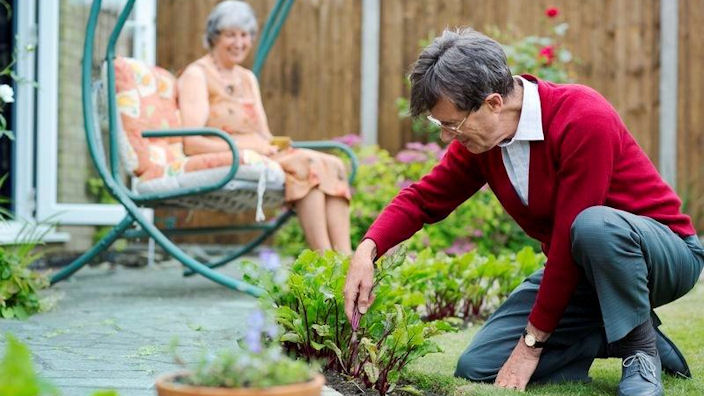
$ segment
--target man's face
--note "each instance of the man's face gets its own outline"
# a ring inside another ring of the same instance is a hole
[[[443,96],[430,111],[432,117],[440,121],[444,125],[441,129],[441,139],[447,143],[457,140],[472,153],[479,154],[488,151],[501,142],[502,138],[499,128],[499,115],[502,103],[500,95],[492,94],[482,104],[480,108],[472,112],[459,110],[455,105]]]

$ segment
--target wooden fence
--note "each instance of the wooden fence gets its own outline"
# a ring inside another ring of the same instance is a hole
[[[447,27],[471,26],[481,31],[493,26],[505,31],[511,29],[517,34],[546,34],[555,21],[545,17],[544,10],[550,6],[558,7],[560,13],[555,20],[570,24],[562,44],[575,55],[570,77],[576,82],[593,86],[613,103],[640,144],[657,165],[659,105],[659,0],[494,0],[381,0],[381,36],[379,108],[379,143],[394,152],[410,141],[419,139],[410,132],[409,120],[399,120],[395,99],[409,94],[404,78],[420,49],[419,42]],[[359,132],[361,4],[360,0],[297,0],[263,71],[261,83],[265,105],[273,132],[299,139],[318,139]],[[704,64],[704,5],[700,0],[679,0],[680,18],[678,126],[678,189],[686,203],[688,212],[697,218],[700,230],[704,228],[704,130],[700,127],[704,121],[704,76],[701,71]],[[201,44],[205,20],[216,0],[159,0],[158,5],[158,64],[176,71],[205,52]],[[274,0],[251,1],[261,22],[272,7]]]

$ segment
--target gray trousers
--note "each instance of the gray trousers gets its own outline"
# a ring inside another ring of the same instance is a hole
[[[652,317],[656,326],[660,324],[652,309],[675,300],[688,292],[695,284],[704,265],[704,249],[696,236],[682,238],[655,220],[604,206],[596,206],[585,210],[577,216],[571,228],[572,254],[583,275],[557,327],[547,342],[531,382],[587,381],[589,368],[596,357],[607,357],[607,345],[621,339],[634,328]],[[493,381],[519,340],[535,301],[543,273],[542,268],[525,280],[491,316],[475,336],[458,361],[455,375],[474,381]]]

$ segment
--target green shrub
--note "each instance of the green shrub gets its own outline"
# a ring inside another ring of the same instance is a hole
[[[440,349],[428,338],[451,328],[443,322],[423,322],[415,310],[421,300],[413,301],[412,296],[397,287],[390,287],[392,280],[388,275],[404,261],[405,253],[401,252],[378,261],[375,282],[377,297],[367,313],[362,318],[358,328],[353,330],[344,313],[344,299],[342,293],[349,259],[328,251],[323,255],[310,251],[304,251],[293,263],[287,280],[282,284],[279,271],[260,271],[254,263],[247,264],[245,279],[264,288],[275,307],[277,320],[284,330],[280,340],[287,349],[309,360],[320,360],[326,369],[331,369],[361,381],[367,386],[375,389],[382,395],[394,388],[402,370],[410,361]]]
[[[427,225],[408,241],[410,251],[419,251],[429,247],[436,251],[445,251],[451,254],[460,254],[476,248],[483,254],[496,254],[518,250],[525,246],[531,246],[534,250],[539,251],[538,243],[526,235],[508,215],[490,190],[484,187],[471,198],[460,206],[444,220],[436,224]],[[393,156],[387,151],[375,146],[354,146],[353,148],[360,161],[357,176],[353,185],[353,195],[350,207],[351,239],[353,246],[357,245],[377,216],[401,189],[429,172],[443,154],[441,147],[434,143],[424,144],[415,142],[407,144],[406,149]],[[296,256],[305,249],[305,240],[300,226],[295,220],[276,233],[274,242],[275,246],[285,254]],[[353,140],[348,136],[341,138],[348,141]]]
[[[448,256],[442,253],[434,255],[430,249],[423,250],[413,260],[408,260],[393,273],[392,278],[396,280],[396,288],[414,296],[422,296],[422,308],[420,312],[426,320],[436,320],[457,317],[466,322],[483,318],[505,300],[515,287],[544,263],[543,253],[536,253],[529,247],[525,247],[516,254],[504,254],[497,257],[493,255],[484,256],[474,251],[460,255]]]
[[[23,319],[41,310],[42,306],[38,291],[49,284],[47,279],[42,275],[27,268],[31,263],[40,258],[42,254],[34,252],[36,245],[41,243],[43,235],[34,225],[26,224],[20,231],[16,242],[11,245],[0,245],[0,318],[14,318]],[[9,216],[9,212],[0,212],[0,222],[6,221]],[[0,177],[0,187],[6,178]]]

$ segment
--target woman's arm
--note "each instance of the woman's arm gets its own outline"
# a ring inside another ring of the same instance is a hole
[[[178,79],[177,85],[179,96],[179,105],[183,127],[202,127],[206,125],[209,114],[209,103],[206,79],[204,72],[201,68],[195,65],[189,65]],[[197,136],[184,137],[184,154],[189,155],[217,152],[230,151],[229,146],[221,139],[213,137]]]
[[[260,122],[260,129],[262,136],[268,140],[272,139],[272,135],[269,128],[266,114],[264,109],[259,86],[258,81],[256,77],[252,71],[246,70],[251,82],[253,91],[255,96],[256,103],[256,107],[258,114]]]

